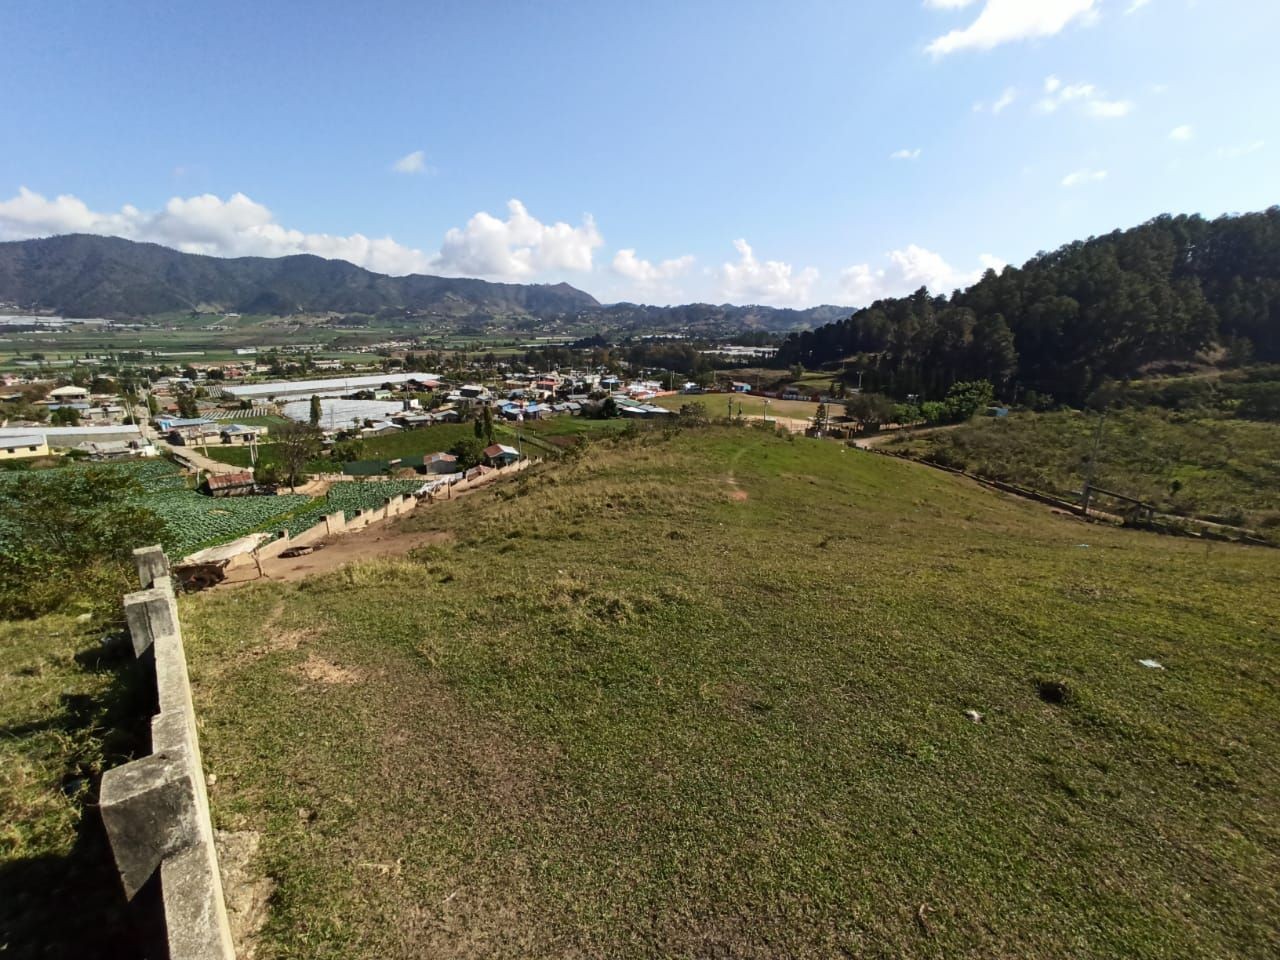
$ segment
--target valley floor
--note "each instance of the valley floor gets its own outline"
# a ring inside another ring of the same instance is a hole
[[[183,620],[218,825],[263,833],[262,869],[278,884],[258,957],[1260,957],[1280,951],[1280,728],[1280,573],[1274,551],[1185,541],[1085,524],[917,465],[800,437],[781,438],[754,428],[709,429],[594,443],[587,452],[404,521],[437,541],[403,556],[362,560],[320,577],[207,592],[183,600]]]

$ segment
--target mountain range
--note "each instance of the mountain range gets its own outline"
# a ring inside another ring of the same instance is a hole
[[[394,277],[378,274],[346,262],[309,255],[227,258],[186,253],[156,244],[92,235],[66,235],[0,243],[0,300],[26,310],[51,311],[67,316],[130,319],[177,311],[230,312],[249,314],[341,313],[420,318],[425,327],[435,320],[485,321],[510,318],[571,319],[618,331],[674,329],[753,329],[783,331],[806,328],[849,314],[847,307],[820,307],[804,310],[701,304],[660,308],[626,303],[604,305],[591,295],[568,284],[524,284],[420,275]]]

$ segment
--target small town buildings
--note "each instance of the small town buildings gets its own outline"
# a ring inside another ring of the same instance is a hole
[[[457,471],[457,456],[443,452],[427,454],[424,458],[424,466],[426,474],[451,474]]]
[[[53,400],[63,402],[87,401],[90,395],[89,390],[83,387],[71,385],[56,388],[48,393],[48,397]]]
[[[159,451],[151,444],[118,440],[88,441],[76,445],[75,449],[87,454],[92,459],[98,461],[153,457],[158,456]]]
[[[501,444],[494,444],[485,448],[483,452],[486,459],[494,466],[505,466],[521,459],[521,454],[517,449]]]
[[[222,444],[247,444],[259,441],[262,435],[268,434],[268,428],[251,426],[241,424],[231,423],[223,426],[219,432]]]
[[[389,435],[400,431],[401,427],[389,420],[374,421],[360,430],[361,437],[373,437]]]
[[[7,427],[0,428],[0,440],[11,440],[16,437],[41,435],[51,450],[64,450],[71,449],[84,442],[124,441],[137,446],[143,445],[141,429],[135,425],[115,424],[117,425],[45,426]]]
[[[240,471],[240,472],[221,474],[210,474],[205,481],[204,485],[208,494],[216,498],[252,495],[255,490],[255,483],[252,471]]]
[[[0,460],[7,460],[33,457],[48,456],[50,452],[45,436],[41,434],[29,434],[0,438]]]

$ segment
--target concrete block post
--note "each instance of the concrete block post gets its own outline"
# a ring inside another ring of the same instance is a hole
[[[132,900],[166,858],[199,842],[194,791],[185,759],[153,754],[104,773],[100,794],[100,809],[127,898]]]
[[[151,588],[158,578],[170,576],[170,569],[168,560],[161,546],[156,545],[138,548],[133,551],[133,556],[141,587],[145,589]]]
[[[140,657],[154,645],[157,637],[177,634],[179,630],[176,608],[171,591],[158,586],[126,595],[124,602],[125,613],[135,657]]]

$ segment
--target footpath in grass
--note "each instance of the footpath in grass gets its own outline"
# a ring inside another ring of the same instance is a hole
[[[585,456],[545,466],[403,521],[448,541],[409,558],[365,562],[313,581],[215,591],[185,599],[182,609],[218,825],[264,832],[262,868],[279,883],[259,957],[785,957],[1258,958],[1280,948],[1280,727],[1280,575],[1271,550],[1204,544],[1081,523],[923,467],[802,438],[787,441],[744,427],[592,444]]]

